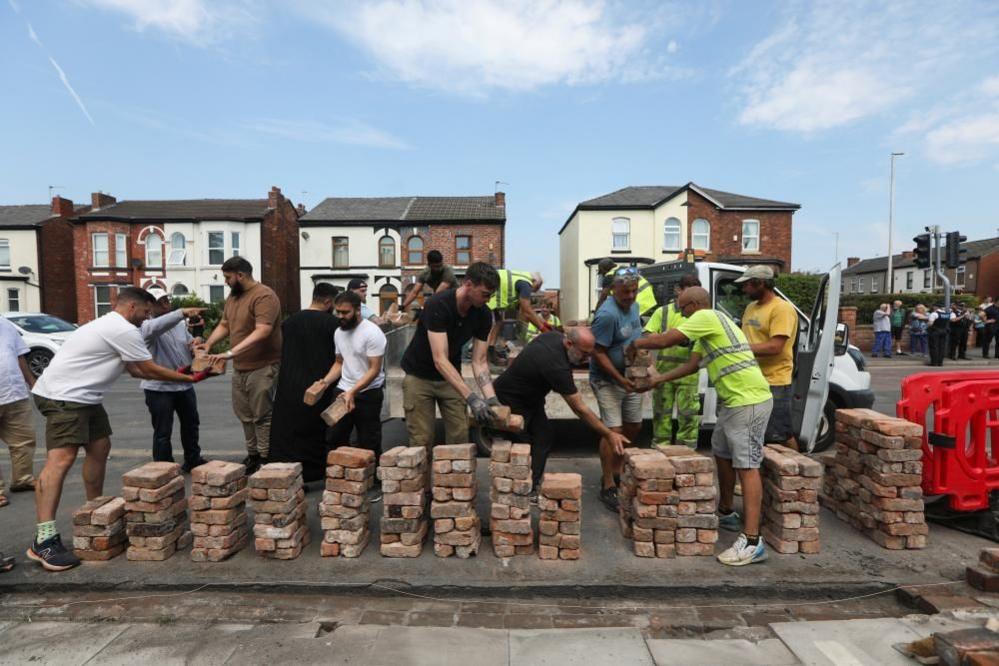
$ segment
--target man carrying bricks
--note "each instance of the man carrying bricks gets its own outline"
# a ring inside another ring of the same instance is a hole
[[[443,256],[440,251],[434,249],[427,252],[427,267],[417,276],[416,281],[405,297],[400,310],[405,313],[414,300],[421,295],[425,286],[429,287],[435,294],[459,286],[451,267],[443,262]]]
[[[683,365],[654,379],[654,384],[670,381],[697,371],[703,357],[721,403],[712,437],[712,450],[717,462],[720,492],[719,525],[727,530],[739,529],[739,517],[733,509],[735,480],[738,474],[743,490],[743,507],[745,518],[740,535],[732,546],[717,557],[725,565],[739,566],[764,561],[767,556],[764,543],[760,536],[762,485],[759,469],[763,459],[763,439],[773,402],[769,388],[744,334],[726,314],[711,309],[709,293],[701,287],[689,287],[677,300],[677,306],[685,319],[678,327],[667,332],[634,340],[626,353],[632,357],[637,349],[659,349],[694,342],[690,359]]]
[[[77,566],[81,561],[63,546],[55,522],[64,480],[75,461],[80,447],[87,451],[83,466],[83,479],[87,500],[102,496],[107,457],[110,451],[112,430],[102,403],[105,394],[125,369],[136,378],[185,383],[195,383],[207,377],[207,372],[187,375],[162,367],[154,362],[138,328],[148,318],[154,298],[147,291],[134,287],[125,287],[118,291],[113,311],[75,330],[60,348],[33,390],[35,404],[46,420],[47,461],[36,483],[36,511],[38,524],[34,541],[26,555],[51,571],[61,571]]]
[[[428,299],[419,320],[416,331],[402,358],[401,367],[407,373],[403,383],[405,418],[411,445],[430,448],[434,443],[435,408],[439,406],[444,422],[446,443],[452,444],[468,442],[468,422],[466,403],[479,424],[486,425],[492,422],[491,404],[497,404],[487,361],[487,340],[491,323],[491,314],[486,304],[498,285],[497,271],[487,263],[478,262],[469,266],[461,285],[456,289],[443,291]],[[466,384],[461,375],[461,351],[464,344],[473,338],[471,363],[476,382],[483,395],[478,394]]]

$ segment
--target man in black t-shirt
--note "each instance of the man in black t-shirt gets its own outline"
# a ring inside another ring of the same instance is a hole
[[[480,425],[491,422],[490,404],[497,404],[487,360],[487,339],[492,322],[491,312],[485,305],[499,284],[496,270],[488,264],[478,262],[470,265],[460,286],[437,294],[428,300],[420,316],[415,335],[403,355],[401,365],[406,374],[403,384],[405,418],[411,446],[434,446],[435,407],[439,407],[444,421],[446,444],[466,443],[469,437],[466,404]],[[471,366],[482,396],[475,392],[466,384],[461,375],[461,351],[463,344],[474,337]]]
[[[543,333],[530,342],[516,358],[511,365],[493,384],[500,402],[511,407],[513,412],[525,417],[525,431],[519,439],[528,441],[532,448],[532,473],[535,491],[539,488],[552,445],[551,429],[545,410],[546,395],[552,391],[560,394],[575,414],[596,432],[609,440],[616,453],[622,455],[630,440],[623,435],[612,431],[585,405],[573,378],[572,366],[584,364],[595,348],[595,338],[588,327],[568,328],[565,335],[557,332]]]

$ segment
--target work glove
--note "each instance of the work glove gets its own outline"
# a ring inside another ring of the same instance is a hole
[[[176,369],[176,372],[181,373],[179,374],[189,375],[192,373],[190,365],[186,365]]]
[[[471,393],[466,401],[478,425],[483,426],[489,426],[492,422],[493,415],[486,400],[476,393]]]
[[[502,403],[498,399],[498,397],[494,396],[493,397],[486,399],[486,404],[491,407],[496,406],[502,406]]]
[[[191,375],[192,377],[193,383],[198,383],[206,379],[212,375],[207,371],[200,371]]]
[[[540,329],[542,333],[551,332],[553,329],[551,325],[546,322],[542,322],[542,325]]]

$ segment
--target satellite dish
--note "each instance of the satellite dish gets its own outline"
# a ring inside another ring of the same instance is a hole
[[[137,258],[133,258],[131,261],[131,266],[136,269],[140,268],[143,264],[142,260]]]
[[[26,266],[22,266],[18,268],[18,272],[23,275],[28,275],[34,272],[30,267]]]

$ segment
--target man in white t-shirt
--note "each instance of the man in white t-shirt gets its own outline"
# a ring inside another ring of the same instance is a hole
[[[82,471],[86,497],[90,500],[102,495],[107,458],[111,447],[110,436],[112,432],[107,414],[102,405],[104,396],[125,369],[136,378],[176,382],[195,383],[207,377],[207,373],[186,375],[155,364],[138,328],[149,316],[154,297],[144,290],[133,286],[119,289],[114,309],[107,314],[82,326],[67,338],[33,388],[35,405],[46,419],[46,461],[36,483],[36,511],[38,524],[34,541],[26,555],[51,571],[62,571],[78,565],[80,560],[63,546],[56,526],[55,519],[65,477],[73,465],[81,446],[86,452]]]
[[[386,338],[380,327],[361,316],[361,298],[356,292],[349,291],[339,294],[335,301],[335,314],[340,318],[340,324],[334,335],[336,359],[329,371],[319,382],[327,386],[337,382],[333,394],[334,399],[343,398],[350,412],[327,432],[327,441],[333,448],[349,444],[352,432],[356,426],[358,437],[358,445],[371,450],[378,456],[381,452],[381,410],[384,396],[383,389],[385,378],[383,367],[383,358],[386,346]]]

